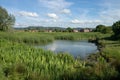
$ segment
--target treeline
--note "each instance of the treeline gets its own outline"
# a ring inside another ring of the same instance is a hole
[[[108,33],[112,33],[113,31],[112,30],[112,26],[99,25],[97,25],[94,31],[96,32],[100,32],[105,34]]]
[[[17,30],[21,31],[20,30],[22,31],[26,31],[26,32],[30,31],[43,32],[50,32],[48,31],[55,32],[76,32],[74,31],[79,32],[83,32],[83,30],[88,30],[88,32],[94,31],[92,30],[95,28],[78,28],[80,27],[76,28],[73,28],[69,27],[65,28],[61,27],[50,27],[36,26],[28,26],[30,27],[20,28],[15,28],[13,29]]]
[[[66,28],[58,27],[50,27],[38,26],[27,26],[29,27],[21,28],[15,28],[13,29],[20,30],[28,31],[31,30],[38,30],[39,32],[43,32],[47,30],[50,30],[58,32],[64,31]]]
[[[93,31],[98,32],[100,32],[105,34],[108,33],[112,33],[114,34],[110,37],[115,40],[120,39],[120,21],[118,21],[112,24],[114,25],[111,26],[99,25],[95,27],[97,28]]]

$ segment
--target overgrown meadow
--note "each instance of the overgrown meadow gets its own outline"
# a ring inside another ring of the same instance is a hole
[[[112,35],[110,34],[104,34],[91,32],[89,33],[43,33],[39,32],[35,33],[27,32],[0,32],[0,80],[119,80],[120,71],[119,66],[120,68],[120,62],[119,57],[120,59],[120,54],[119,50],[120,48],[119,41],[114,41],[104,40],[105,37],[108,37]],[[36,48],[35,49],[33,45],[41,45],[53,42],[53,41],[58,39],[63,40],[80,40],[97,39],[95,38],[100,38],[99,43],[103,45],[104,47],[102,50],[102,52],[94,53],[93,54],[88,56],[85,60],[81,60],[80,58],[75,58],[71,55],[67,53],[62,53],[56,54],[50,51],[46,51],[41,49]]]

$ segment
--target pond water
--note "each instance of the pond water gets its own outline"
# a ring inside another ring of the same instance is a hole
[[[50,50],[56,53],[63,52],[72,54],[74,57],[80,56],[81,58],[85,58],[87,56],[92,53],[94,53],[98,51],[97,48],[97,46],[95,44],[91,43],[90,43],[87,41],[76,41],[62,40],[57,40],[52,43],[45,45],[41,46],[37,46],[37,47],[42,48],[46,50]]]

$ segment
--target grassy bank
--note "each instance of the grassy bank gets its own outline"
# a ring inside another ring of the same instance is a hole
[[[104,48],[102,50],[102,55],[107,61],[107,62],[116,68],[116,70],[120,72],[120,42],[118,41],[102,40],[102,41],[100,42],[104,44]]]
[[[5,39],[10,41],[22,43],[33,44],[46,44],[52,42],[54,39],[54,37],[49,35],[50,34],[45,35],[47,34],[34,33],[26,32],[15,32],[11,33],[7,32],[8,33],[4,32],[1,32],[0,35],[0,39]]]
[[[9,33],[4,32],[0,32],[0,39],[4,39],[9,40],[15,42],[23,43],[34,44],[46,44],[51,42],[55,40],[82,40],[95,39],[97,37],[102,38],[110,36],[110,34],[104,34],[104,35],[100,33],[91,32],[89,33],[65,33],[67,32],[63,33],[64,32],[58,33],[46,33],[42,32],[44,33],[36,32],[31,33],[33,32],[15,32],[11,33],[7,32]]]
[[[24,44],[25,43],[21,43],[5,40],[6,39],[1,39],[0,42],[0,74],[1,80],[107,80],[105,79],[109,80],[116,79],[118,76],[118,71],[116,71],[114,67],[109,65],[102,56],[97,57],[96,63],[93,64],[92,62],[82,61],[79,59],[74,59],[71,55],[63,53],[59,54],[54,54],[54,53],[49,51],[45,51],[41,49],[37,49]]]
[[[83,61],[80,59],[79,58],[75,59],[69,54],[64,53],[56,54],[50,51],[45,51],[41,49],[35,48],[29,45],[24,44],[26,43],[31,44],[43,44],[54,41],[54,40],[58,39],[63,40],[63,39],[68,40],[74,40],[91,39],[99,37],[100,39],[110,36],[110,34],[105,34],[105,35],[98,33],[36,33],[22,32],[24,33],[19,32],[9,33],[1,32],[0,35],[0,74],[1,80],[112,80],[114,79],[119,80],[119,67],[118,62],[113,62],[114,60],[119,61],[119,51],[118,52],[119,45],[118,47],[115,43],[113,47],[110,46],[114,44],[110,41],[101,40],[101,43],[105,44],[105,46],[102,52],[101,55],[98,53],[93,56],[89,57],[90,59]],[[113,63],[116,63],[116,65],[114,64],[113,66]],[[113,55],[116,53],[116,56]],[[113,48],[114,46],[114,49],[110,49]],[[111,56],[110,59],[109,56],[110,56]],[[113,57],[112,60],[111,57],[112,57]],[[109,58],[109,61],[107,59]],[[117,46],[118,48],[115,47]]]

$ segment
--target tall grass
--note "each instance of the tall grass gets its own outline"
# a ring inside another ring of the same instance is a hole
[[[111,35],[109,34],[102,35],[101,33],[93,33],[95,32],[91,33],[93,32],[87,33],[62,33],[64,32],[58,33],[53,33],[55,32],[51,33],[47,33],[35,32],[34,33],[30,32],[15,32],[11,33],[7,32],[9,33],[4,32],[0,32],[0,39],[6,39],[12,41],[13,41],[21,43],[36,44],[44,44],[49,43],[55,40],[82,40],[95,39],[96,37],[103,38]]]
[[[0,80],[105,80],[107,79],[112,80],[114,79],[119,80],[119,65],[116,65],[112,63],[107,62],[106,59],[107,55],[111,54],[112,57],[115,53],[119,54],[119,51],[112,54],[111,53],[112,51],[109,52],[109,48],[103,48],[106,49],[102,52],[105,54],[107,54],[106,57],[102,56],[97,56],[95,62],[91,61],[83,61],[77,58],[78,59],[74,59],[70,54],[63,53],[55,54],[54,53],[50,51],[46,51],[41,49],[35,48],[29,45],[26,45],[26,43],[29,44],[44,44],[50,42],[57,39],[74,40],[79,40],[93,38],[100,37],[98,38],[103,38],[106,36],[110,36],[110,34],[103,35],[99,33],[38,33],[40,32],[36,33],[25,32],[21,33],[22,32],[8,33],[0,32]],[[114,63],[119,63],[116,61],[114,61]],[[106,41],[102,41],[100,42],[105,42],[106,44]],[[112,49],[115,50],[119,50],[117,49]],[[119,58],[118,54],[117,57]]]
[[[94,66],[88,65],[89,64],[85,61],[82,61],[78,59],[74,59],[70,54],[64,54],[66,53],[60,54],[54,54],[53,52],[49,51],[45,51],[41,49],[31,47],[22,43],[15,42],[4,39],[0,39],[0,72],[1,80],[100,80],[98,79],[102,80],[115,78],[117,74],[117,72],[114,68],[110,66],[105,63],[103,63],[100,65],[101,61],[99,61],[95,64],[91,64]],[[100,66],[101,68],[100,70],[99,70]],[[108,70],[105,72],[103,71]],[[103,68],[104,70],[101,69]],[[104,64],[104,66],[102,65]],[[97,71],[98,69],[99,71]]]
[[[24,33],[21,32],[9,33],[10,32],[6,33],[2,32],[1,34],[0,32],[0,38],[3,39],[9,40],[15,42],[23,43],[34,44],[46,44],[53,41],[54,40],[53,36],[51,36],[43,34],[38,33],[34,33],[22,32]]]
[[[2,73],[3,71],[7,80],[8,75],[9,77],[10,75],[13,79],[16,75],[17,77],[16,73],[20,75],[22,75],[22,77],[27,78],[27,79],[32,76],[33,76],[33,75],[37,77],[41,76],[40,77],[40,78],[36,80],[38,80],[42,77],[43,77],[47,78],[47,76],[49,80],[52,78],[52,79],[57,78],[58,78],[60,74],[61,74],[66,70],[69,68],[70,70],[73,69],[73,62],[74,60],[72,56],[64,54],[60,55],[53,54],[53,53],[49,51],[45,51],[41,49],[37,49],[27,46],[23,44],[19,44],[15,42],[14,43],[12,42],[8,42],[5,40],[1,40],[0,43],[0,63],[2,64],[1,66],[3,69]],[[37,73],[38,75],[38,76],[36,75]],[[53,75],[54,77],[54,78],[52,77]],[[10,79],[12,80],[11,77]]]
[[[101,54],[110,65],[113,66],[118,72],[120,76],[120,49],[119,51],[120,47],[119,41],[115,41],[105,40],[101,40],[100,42],[105,45],[101,53]],[[117,79],[118,80],[120,79],[120,78],[119,76]]]

